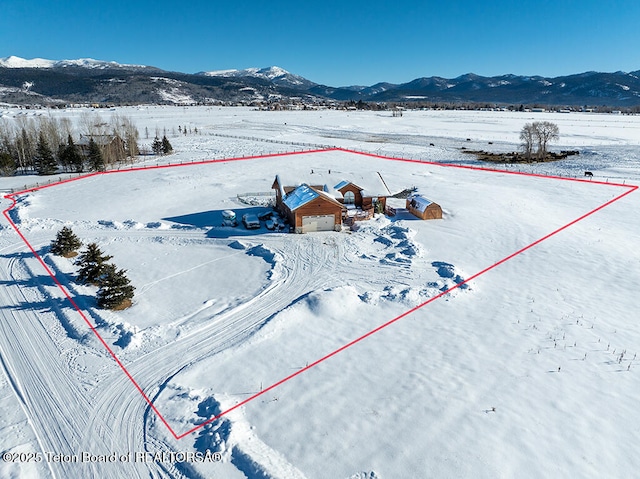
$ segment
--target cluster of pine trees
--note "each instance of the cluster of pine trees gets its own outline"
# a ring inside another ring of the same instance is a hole
[[[173,147],[165,135],[164,135],[161,141],[156,135],[152,144],[152,149],[155,155],[164,155],[169,154],[173,151]]]
[[[114,115],[109,122],[105,122],[99,115],[86,112],[81,117],[76,128],[81,133],[74,142],[73,135],[75,129],[68,118],[58,119],[44,116],[35,118],[20,116],[13,121],[4,120],[0,122],[0,175],[12,175],[17,172],[44,175],[55,174],[60,171],[71,172],[81,172],[86,170],[99,171],[118,162],[133,158],[139,154],[138,141],[139,135],[137,129],[130,118]]]
[[[90,243],[79,256],[76,251],[83,245],[80,240],[69,227],[63,227],[52,242],[50,250],[54,254],[68,258],[78,256],[75,264],[78,268],[77,278],[78,283],[94,285],[99,287],[97,294],[97,306],[104,309],[121,309],[129,306],[134,295],[135,287],[131,285],[124,269],[118,269],[113,263],[106,263],[113,257],[103,253],[96,243]]]

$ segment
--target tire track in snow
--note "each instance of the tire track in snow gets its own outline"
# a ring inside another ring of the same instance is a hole
[[[329,241],[329,248],[325,242],[327,237],[314,235],[270,238],[266,235],[260,238],[263,244],[280,255],[279,272],[270,285],[257,296],[180,337],[174,341],[147,352],[124,366],[149,395],[159,392],[160,385],[184,368],[243,341],[256,331],[272,317],[287,307],[298,298],[320,288],[336,286],[336,277],[348,282],[350,267],[342,262],[348,255],[343,241]],[[79,450],[96,450],[98,437],[102,451],[118,450],[127,451],[145,450],[147,446],[153,448],[153,444],[145,444],[145,411],[148,407],[137,391],[119,369],[115,369],[100,380],[90,395],[91,407],[83,411],[87,418],[81,423],[70,423],[66,426],[77,431],[73,437],[77,444],[68,447],[71,452]],[[117,477],[123,473],[128,477],[166,476],[167,472],[152,465],[143,468],[130,466],[126,468],[109,466],[108,471],[91,466],[82,473],[72,467],[65,468],[65,477],[81,477],[84,473],[99,474],[103,477]],[[170,236],[202,239],[203,231],[101,230],[100,237],[137,237]],[[49,242],[51,233],[48,231],[32,231],[33,244]],[[390,275],[398,273],[398,269],[385,266]],[[84,393],[76,389],[78,397]],[[38,427],[47,428],[45,423]]]
[[[281,255],[292,247],[293,253],[282,257],[280,277],[268,288],[246,303],[174,341],[149,352],[127,364],[127,369],[150,397],[159,396],[161,392],[161,385],[181,370],[203,359],[235,345],[246,339],[276,314],[285,308],[297,298],[326,284],[326,274],[319,274],[321,270],[331,270],[329,266],[337,261],[340,256],[329,254],[316,239],[311,245],[301,245],[299,236],[287,246],[273,249]],[[100,423],[102,417],[118,417],[118,422],[107,434],[115,440],[125,440],[128,448],[139,444],[142,427],[148,428],[150,424],[143,424],[144,410],[148,407],[141,399],[138,392],[121,376],[115,376],[100,386],[105,394],[95,408],[89,427]],[[314,253],[303,254],[309,246],[315,250],[326,252],[318,258]],[[149,438],[152,431],[147,431]]]
[[[117,417],[104,417],[92,424],[96,429],[87,429],[98,390],[91,393],[82,388],[76,373],[67,364],[65,354],[61,354],[62,346],[79,349],[86,347],[67,338],[56,328],[52,329],[58,320],[55,312],[43,308],[48,300],[40,290],[37,281],[33,279],[24,263],[25,259],[20,257],[23,245],[16,244],[16,248],[4,248],[15,253],[0,255],[0,280],[4,285],[0,290],[0,350],[12,383],[16,386],[17,394],[39,445],[40,452],[47,452],[71,455],[85,451],[94,454],[107,454],[120,450],[118,441],[106,441],[102,431],[110,429],[109,423],[117,421]],[[149,477],[152,465],[110,464],[107,468],[85,463],[46,462],[53,477],[66,478],[103,477],[107,478],[136,477]],[[114,373],[122,375],[122,371],[114,369]],[[88,436],[92,439],[87,442],[83,438]]]
[[[0,291],[0,300],[8,314],[4,314],[1,322],[0,347],[9,364],[13,382],[18,385],[28,418],[33,427],[43,452],[51,452],[69,454],[75,454],[79,433],[86,424],[86,411],[92,406],[69,373],[64,363],[60,361],[60,352],[45,324],[51,312],[37,311],[31,306],[34,302],[43,300],[37,288],[18,284],[30,278],[21,275],[21,268],[17,268],[19,260],[11,259],[7,273],[0,269],[0,280],[6,284]],[[69,477],[66,463],[48,464],[54,477]]]

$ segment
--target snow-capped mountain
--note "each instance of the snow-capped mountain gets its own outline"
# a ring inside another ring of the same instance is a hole
[[[485,77],[470,73],[451,79],[439,77],[423,77],[401,84],[380,83],[369,87],[345,87],[335,88],[320,85],[310,88],[309,92],[343,101],[397,102],[412,101],[441,102],[466,102],[520,105],[536,104],[547,105],[580,105],[635,106],[640,105],[640,72],[621,72],[609,73],[587,72],[580,74],[549,78],[538,76],[519,76],[511,74],[492,77]]]
[[[89,102],[94,103],[162,103],[259,102],[279,101],[296,98],[312,101],[319,100],[385,102],[465,102],[518,105],[586,105],[620,107],[640,107],[640,71],[607,73],[589,72],[559,77],[505,75],[486,77],[470,73],[450,79],[435,76],[419,78],[402,84],[380,83],[370,86],[353,86],[335,87],[318,84],[279,67],[253,68],[209,71],[192,74],[165,71],[151,66],[124,64],[87,58],[72,60],[25,59],[13,56],[0,59],[0,102],[21,104],[43,103]]]
[[[93,69],[115,69],[119,68],[126,69],[132,69],[149,68],[142,65],[136,65],[122,64],[112,61],[104,61],[86,58],[71,60],[51,60],[39,58],[27,59],[15,56],[10,56],[5,58],[0,58],[0,67],[17,69],[28,68],[48,69],[56,68],[79,67]]]
[[[308,89],[316,84],[298,75],[293,74],[284,69],[277,66],[262,68],[249,68],[240,70],[236,69],[210,71],[198,73],[201,75],[212,77],[251,77],[264,79],[269,81],[276,85],[300,89]]]

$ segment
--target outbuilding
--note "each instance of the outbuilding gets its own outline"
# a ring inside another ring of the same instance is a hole
[[[415,216],[423,220],[442,219],[442,210],[440,205],[420,195],[412,195],[406,199],[406,209]]]

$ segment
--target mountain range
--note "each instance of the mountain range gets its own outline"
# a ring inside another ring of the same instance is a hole
[[[470,73],[451,79],[439,77],[423,77],[402,84],[380,83],[369,86],[333,87],[316,83],[278,67],[207,71],[192,74],[166,71],[152,66],[123,64],[90,59],[64,60],[27,59],[11,56],[0,60],[0,102],[7,104],[37,104],[48,105],[78,103],[123,104],[159,103],[164,104],[280,102],[293,100],[306,103],[355,101],[396,103],[403,102],[455,103],[466,102],[493,104],[530,105],[640,107],[640,71],[607,73],[592,72],[556,77],[506,75],[486,77]]]

